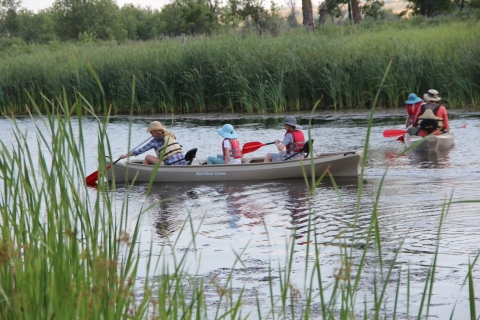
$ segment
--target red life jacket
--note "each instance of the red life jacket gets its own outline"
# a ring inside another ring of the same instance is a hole
[[[225,159],[226,154],[225,153],[225,148],[223,147],[224,143],[225,140],[229,140],[232,146],[232,148],[229,153],[231,158],[238,159],[242,157],[242,151],[240,147],[240,143],[239,143],[238,139],[227,139],[227,138],[222,141],[222,147],[224,159]]]
[[[294,130],[292,131],[288,130],[285,135],[285,136],[290,133],[292,134],[294,142],[293,144],[288,144],[286,147],[286,154],[289,155],[299,152],[302,152],[305,141],[303,132],[299,130]]]

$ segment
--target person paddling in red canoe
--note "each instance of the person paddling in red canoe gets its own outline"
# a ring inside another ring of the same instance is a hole
[[[264,161],[265,162],[272,162],[283,161],[289,158],[288,160],[292,160],[301,159],[302,155],[303,147],[305,143],[305,138],[303,132],[299,129],[303,129],[297,123],[295,117],[291,116],[287,116],[284,120],[284,125],[286,132],[283,141],[276,139],[275,144],[279,152],[280,153],[268,153]],[[293,155],[297,153],[294,157],[289,157]]]
[[[132,156],[137,156],[144,153],[149,150],[154,149],[157,155],[156,157],[151,155],[146,156],[143,163],[148,165],[152,165],[160,163],[160,165],[187,165],[187,161],[185,160],[185,156],[182,151],[181,146],[177,141],[173,132],[169,131],[158,121],[154,121],[149,124],[146,132],[150,133],[153,139],[148,143],[142,147],[133,150],[126,154],[121,155],[120,159]]]

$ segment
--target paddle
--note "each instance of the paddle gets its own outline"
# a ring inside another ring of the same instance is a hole
[[[403,141],[403,136],[406,132],[407,134],[407,130],[397,129],[393,129],[391,130],[386,130],[383,132],[383,136],[387,138],[396,137],[397,137],[397,140],[402,141]],[[462,125],[461,128],[466,128],[466,125]]]
[[[86,184],[90,186],[93,185],[95,185],[98,179],[99,174],[97,170],[86,177]],[[131,150],[129,153],[142,145],[146,142],[152,138],[150,137],[147,139],[139,145]],[[106,167],[106,170],[108,170],[111,166],[112,165],[116,164],[121,159],[119,158],[111,164]]]
[[[407,133],[407,131],[405,130],[397,129],[394,129],[390,130],[386,130],[383,132],[383,136],[387,138],[394,137],[398,137],[403,135]]]
[[[253,152],[264,146],[274,144],[275,142],[266,143],[266,144],[259,142],[249,142],[245,143],[242,149],[242,154],[245,154]]]

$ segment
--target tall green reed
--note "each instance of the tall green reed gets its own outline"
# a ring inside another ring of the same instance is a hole
[[[98,94],[96,81],[88,70],[87,63],[94,67],[105,90],[105,98],[114,113],[130,114],[131,79],[134,74],[138,82],[134,109],[134,113],[185,112],[240,111],[253,112],[307,110],[322,96],[321,108],[349,108],[370,107],[383,74],[383,65],[393,58],[392,69],[378,98],[378,107],[400,107],[410,92],[421,94],[431,88],[439,90],[450,107],[476,107],[479,100],[478,94],[479,52],[478,21],[457,21],[453,19],[432,24],[416,20],[360,26],[327,26],[316,34],[306,34],[300,29],[276,37],[230,34],[192,38],[185,47],[176,39],[164,39],[157,41],[123,44],[101,43],[94,47],[62,43],[59,47],[36,46],[34,51],[6,57],[0,67],[0,99],[3,113],[24,113],[31,103],[24,93],[26,89],[41,108],[43,94],[51,100],[58,99],[65,88],[70,105],[74,103],[73,92],[80,92],[99,113],[103,109],[102,96]]]
[[[81,116],[75,119],[70,117],[70,113],[84,113],[80,102],[75,106],[53,103],[47,106],[47,116],[38,115],[31,118],[32,125],[26,131],[18,126],[14,118],[14,141],[11,146],[2,143],[0,157],[2,164],[2,196],[0,200],[1,220],[2,263],[0,268],[1,288],[0,317],[13,319],[42,318],[101,318],[114,319],[132,313],[134,318],[143,318],[147,309],[138,307],[133,294],[134,282],[130,280],[135,277],[138,265],[134,243],[138,236],[138,224],[131,238],[127,236],[123,220],[128,216],[126,207],[119,221],[115,217],[109,195],[99,189],[95,201],[91,201],[81,178],[85,175],[83,168],[84,149],[77,139],[83,140],[82,129],[76,130],[72,123],[77,121],[81,124]],[[33,134],[37,136],[37,146],[28,145],[27,136]],[[36,146],[40,152],[34,155],[29,150]],[[146,294],[147,302],[149,297],[147,289]]]

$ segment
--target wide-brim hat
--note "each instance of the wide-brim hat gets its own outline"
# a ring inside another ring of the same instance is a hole
[[[295,127],[297,129],[302,129],[302,127],[301,126],[297,124],[296,118],[292,116],[287,116],[284,120],[283,124],[285,125],[289,125]]]
[[[234,130],[233,126],[229,124],[225,124],[222,128],[218,129],[217,131],[222,137],[232,139],[233,137],[233,139],[238,137],[238,135]]]
[[[164,131],[167,129],[160,123],[162,122],[156,121],[152,121],[147,128],[147,132],[150,133],[152,131]]]
[[[438,91],[434,89],[430,89],[429,91],[428,89],[428,93],[424,94],[424,100],[427,101],[438,101],[442,99],[439,97],[438,96]]]
[[[408,100],[405,101],[405,104],[415,104],[421,101],[422,101],[422,99],[418,97],[415,93],[411,93],[408,97]]]

